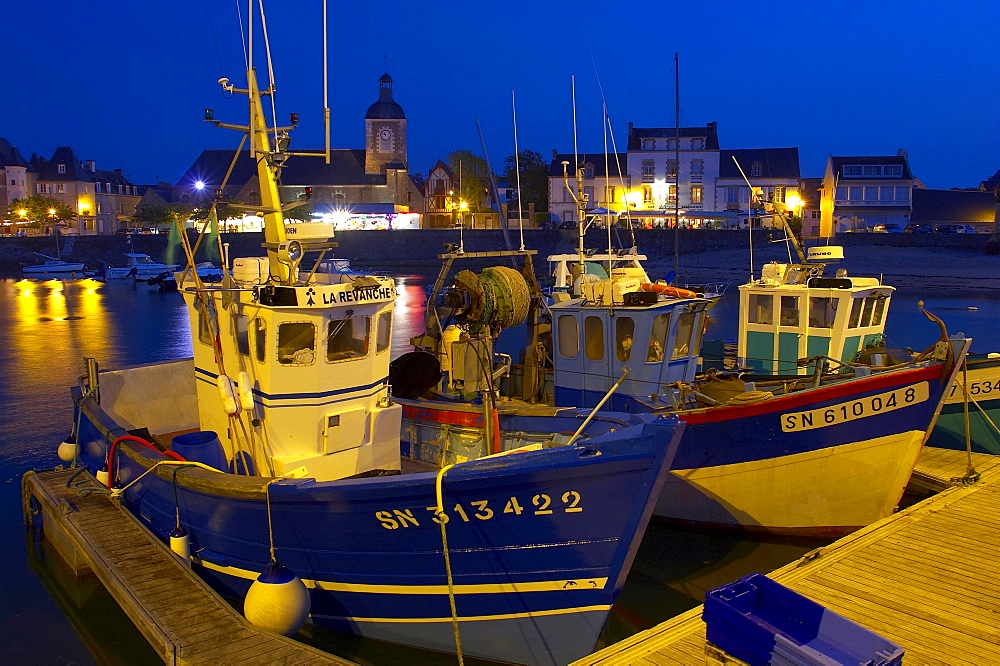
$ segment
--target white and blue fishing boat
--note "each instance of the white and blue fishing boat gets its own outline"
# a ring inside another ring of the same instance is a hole
[[[236,259],[219,284],[205,284],[196,272],[178,273],[190,317],[193,357],[99,372],[92,360],[85,381],[74,390],[76,441],[60,448],[65,458],[79,460],[150,530],[186,558],[200,575],[239,601],[251,622],[282,633],[295,633],[307,615],[313,623],[362,636],[431,649],[525,664],[566,664],[591,652],[633,559],[684,428],[676,418],[646,415],[584,444],[524,452],[439,468],[400,460],[400,411],[387,382],[395,285],[390,277],[322,270],[324,253],[334,246],[330,225],[286,223],[277,183],[290,128],[268,125],[260,97],[273,95],[273,87],[259,90],[256,71],[250,66],[245,90],[220,81],[226,91],[249,96],[248,145],[257,166],[260,200],[248,203],[264,211],[266,256]]]
[[[492,272],[462,271],[450,284],[442,273],[428,309],[426,334],[414,339],[417,351],[394,362],[395,375],[413,382],[393,381],[404,405],[404,452],[418,459],[465,459],[530,442],[552,445],[570,439],[583,415],[597,407],[601,410],[588,427],[614,430],[638,414],[674,414],[687,425],[655,515],[698,526],[808,536],[844,534],[889,515],[899,503],[918,456],[968,347],[968,340],[943,338],[911,362],[893,367],[852,364],[854,355],[879,330],[892,290],[875,279],[849,277],[843,270],[824,278],[824,269],[840,249],[820,248],[808,255],[799,245],[800,261],[766,266],[762,276],[741,287],[740,356],[751,371],[698,373],[701,338],[711,300],[649,280],[633,249],[552,257],[565,287],[535,320],[528,313],[541,313],[539,294],[528,284],[511,287],[519,273],[508,268],[502,281]],[[511,359],[493,355],[496,330],[524,319],[530,322],[522,362],[510,372]],[[587,268],[600,255],[603,271]],[[471,254],[449,254],[446,263]]]

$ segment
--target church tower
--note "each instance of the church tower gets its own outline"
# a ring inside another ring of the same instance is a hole
[[[386,73],[379,78],[379,100],[370,106],[365,116],[366,132],[366,154],[365,173],[383,173],[387,168],[407,170],[406,126],[407,124],[403,110],[393,99],[392,93],[393,79]]]

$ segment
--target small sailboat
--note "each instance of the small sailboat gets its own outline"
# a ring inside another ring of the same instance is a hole
[[[54,233],[57,256],[53,257],[37,252],[32,253],[46,260],[39,264],[22,265],[22,274],[26,277],[46,276],[53,275],[59,276],[84,277],[85,265],[81,262],[67,262],[61,259],[61,253],[58,229]]]
[[[260,99],[274,88],[260,89],[251,63],[243,90],[221,81],[225,91],[249,96],[248,142],[256,163],[260,197],[253,210],[264,210],[266,256],[224,261],[222,283],[209,285],[193,270],[177,272],[190,320],[193,357],[101,372],[95,366],[75,393],[78,458],[152,532],[188,556],[197,573],[239,600],[252,623],[283,633],[294,633],[305,619],[340,631],[426,648],[524,664],[566,664],[590,653],[633,559],[684,427],[675,418],[648,415],[582,445],[519,452],[440,468],[400,459],[400,406],[387,384],[395,283],[387,276],[340,272],[322,258],[334,246],[332,226],[286,222],[278,185],[290,128],[268,126]],[[194,252],[185,244],[189,266]]]

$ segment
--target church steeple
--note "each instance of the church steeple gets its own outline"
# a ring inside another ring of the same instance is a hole
[[[386,72],[379,79],[379,99],[369,107],[365,117],[366,129],[366,173],[382,173],[388,168],[407,169],[406,132],[406,119],[402,108],[393,98],[393,78]]]

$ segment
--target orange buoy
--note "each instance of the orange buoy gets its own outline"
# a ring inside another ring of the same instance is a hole
[[[678,298],[698,298],[697,294],[693,291],[664,284],[652,283],[642,283],[640,286],[640,291],[649,292],[654,292]]]

